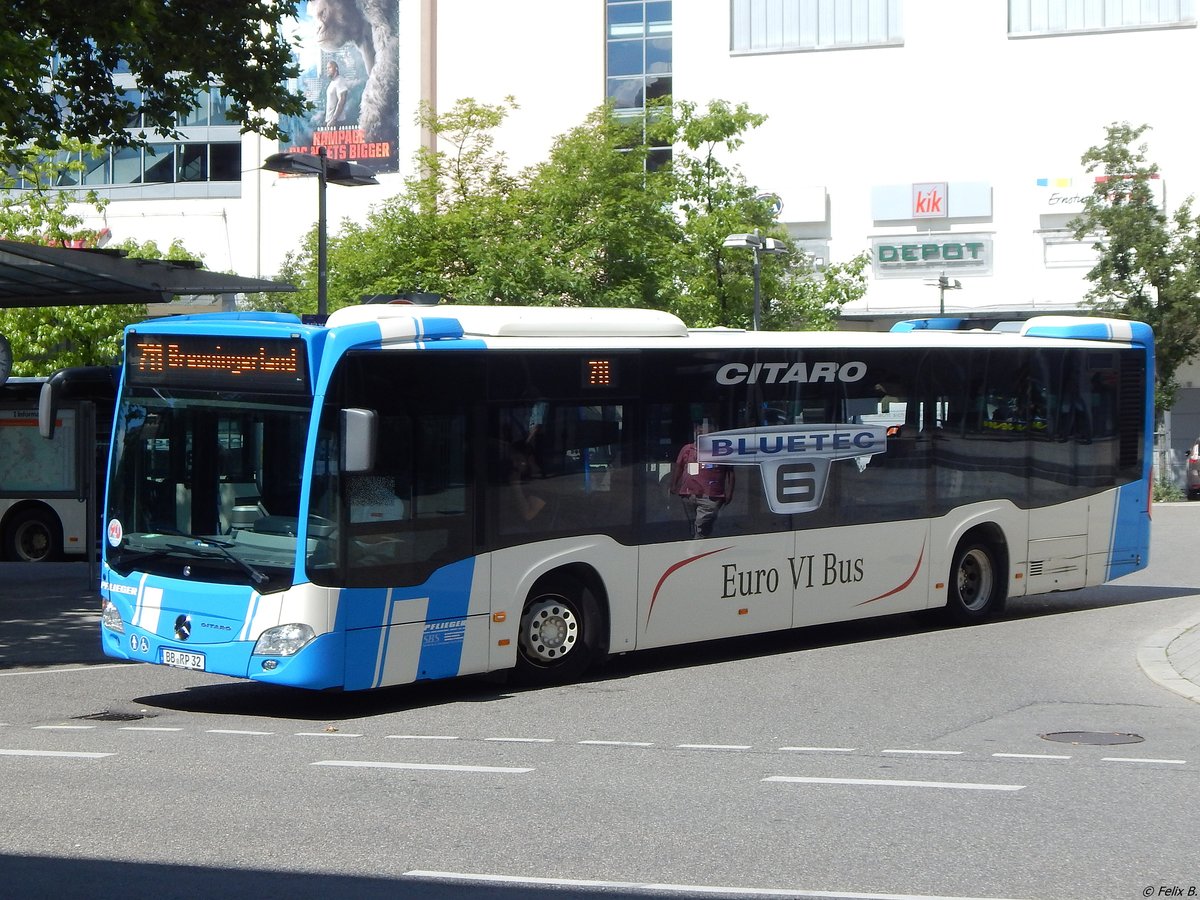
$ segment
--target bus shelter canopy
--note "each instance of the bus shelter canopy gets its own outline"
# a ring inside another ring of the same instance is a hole
[[[215,295],[254,292],[289,292],[297,290],[293,285],[261,279],[216,273],[202,269],[194,262],[127,258],[119,251],[53,247],[0,239],[0,308],[164,303],[180,296]]]

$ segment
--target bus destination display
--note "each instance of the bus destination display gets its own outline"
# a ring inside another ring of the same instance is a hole
[[[145,335],[134,333],[127,338],[127,377],[131,383],[181,387],[200,387],[217,389],[304,392],[308,389],[305,345],[300,339],[280,338],[174,335]]]

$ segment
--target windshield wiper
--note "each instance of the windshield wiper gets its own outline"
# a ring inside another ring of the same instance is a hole
[[[228,549],[233,545],[227,542],[176,532],[179,536],[188,538],[196,542],[192,545],[167,543],[167,547],[173,550],[190,553],[202,557],[214,555],[206,552],[207,548],[215,548],[220,555],[241,567],[249,576],[256,585],[260,585],[270,580],[267,575],[233,553]]]

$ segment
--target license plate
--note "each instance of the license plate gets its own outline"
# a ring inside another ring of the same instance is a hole
[[[206,662],[204,653],[185,652],[163,647],[161,653],[161,661],[164,665],[191,670],[204,671]]]

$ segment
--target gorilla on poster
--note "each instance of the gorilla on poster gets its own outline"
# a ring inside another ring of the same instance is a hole
[[[302,0],[298,3],[293,43],[301,74],[295,86],[313,107],[307,116],[287,118],[282,124],[291,141],[281,144],[282,151],[315,153],[323,145],[329,158],[354,161],[377,173],[398,171],[399,99],[399,0]]]

